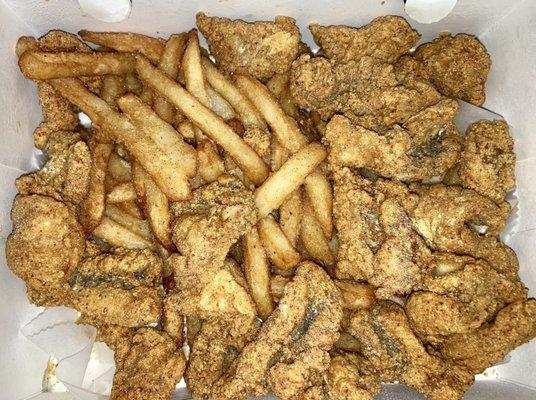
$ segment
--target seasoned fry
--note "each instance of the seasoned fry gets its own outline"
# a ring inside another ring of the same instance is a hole
[[[244,272],[250,291],[252,298],[256,305],[259,317],[263,320],[267,319],[274,309],[274,305],[270,289],[270,268],[265,250],[264,249],[258,232],[256,226],[247,234],[242,239],[244,262]]]
[[[207,183],[213,182],[225,172],[224,164],[219,154],[216,146],[210,140],[204,140],[199,143],[197,147],[198,172],[200,177]]]
[[[296,265],[300,262],[301,258],[300,254],[293,247],[283,232],[278,224],[270,214],[267,217],[259,221],[258,226],[259,234],[268,256],[274,265],[276,267],[281,271],[286,271],[291,272]]]
[[[335,260],[334,256],[329,246],[328,241],[324,235],[321,225],[317,219],[308,196],[306,194],[303,198],[303,214],[301,224],[301,242],[309,255],[313,258],[323,263],[328,271],[334,266]]]
[[[134,186],[144,208],[149,225],[157,240],[168,250],[172,252],[176,250],[171,238],[171,230],[170,226],[171,220],[171,216],[169,208],[169,201],[165,195],[154,182],[152,178],[148,175],[138,163],[134,163],[132,170]]]
[[[134,72],[130,72],[132,73],[127,73],[125,76],[125,87],[126,91],[138,95],[140,94],[143,88],[142,84]]]
[[[137,56],[137,70],[140,77],[144,82],[163,95],[208,136],[229,153],[239,167],[251,181],[258,185],[262,183],[268,175],[269,171],[267,166],[259,155],[248,145],[218,116],[202,104],[182,87],[150,64],[148,60],[141,56]]]
[[[190,142],[195,141],[196,136],[195,127],[189,120],[185,120],[181,122],[177,125],[177,130],[181,135],[184,139],[190,141]]]
[[[127,117],[114,111],[106,102],[89,92],[78,79],[71,78],[50,80],[50,83],[65,97],[85,112],[91,119],[93,123],[106,131],[116,142],[121,144],[136,158],[155,180],[161,189],[165,192],[169,199],[176,201],[183,200],[189,197],[190,191],[187,178],[182,171],[182,167],[177,160],[172,160],[151,140],[134,127]]]
[[[333,208],[333,191],[330,182],[324,173],[318,169],[309,175],[306,179],[304,187],[307,195],[314,210],[316,218],[320,224],[326,238],[330,240],[332,236],[333,228],[332,212]]]
[[[185,34],[175,34],[170,36],[166,43],[162,56],[159,63],[159,68],[167,74],[173,79],[177,80],[183,54],[186,46],[188,36]],[[158,116],[168,123],[173,123],[175,118],[176,112],[175,107],[169,103],[166,99],[159,95],[155,95],[153,106]]]
[[[108,103],[112,107],[116,110],[116,100],[126,92],[125,79],[124,77],[115,75],[106,75],[103,79],[103,81],[100,93],[100,97]]]
[[[270,163],[272,171],[276,171],[287,161],[290,156],[290,152],[282,145],[280,143],[276,138],[272,138],[270,145],[270,155],[271,161]]]
[[[109,163],[109,159],[113,149],[113,145],[100,143],[90,140],[89,145],[92,158],[89,189],[85,199],[80,203],[80,221],[86,233],[91,233],[99,224],[105,209],[105,176]]]
[[[306,177],[315,170],[318,165],[326,158],[327,154],[326,149],[319,143],[313,142],[297,152],[262,184],[255,192],[255,199],[260,218],[264,218],[273,210],[279,207],[287,197],[289,195],[304,182]]]
[[[205,78],[215,91],[219,93],[236,111],[244,126],[256,126],[263,129],[266,129],[266,124],[262,117],[249,100],[234,84],[217,69],[211,61],[203,57],[201,61],[203,66],[205,74]]]
[[[117,32],[95,32],[84,30],[82,30],[77,33],[84,40],[111,49],[122,52],[139,52],[143,54],[155,64],[159,62],[164,51],[165,43],[163,40],[135,33]]]
[[[130,201],[125,201],[121,203],[117,203],[116,205],[120,208],[126,213],[136,218],[140,219],[144,219],[145,217],[142,211],[135,200],[128,200]]]
[[[25,52],[31,50],[37,50],[38,48],[38,44],[35,38],[30,36],[23,36],[18,39],[18,40],[16,44],[15,52],[18,57],[19,57]]]
[[[206,85],[206,91],[211,103],[211,108],[214,112],[225,120],[228,120],[236,117],[236,114],[229,102],[224,98],[209,85]]]
[[[154,248],[154,243],[133,232],[124,226],[107,217],[103,217],[99,225],[93,230],[93,235],[105,241],[113,246],[124,247],[134,249]]]
[[[44,80],[58,78],[77,77],[101,75],[122,75],[135,70],[135,59],[131,54],[125,53],[112,53],[96,52],[92,53],[72,52],[60,52],[54,53],[35,51],[27,51],[19,58],[19,66],[23,74],[27,78],[37,80]]]
[[[132,200],[136,200],[137,198],[136,192],[131,182],[124,182],[114,187],[108,194],[106,198],[108,203],[120,203],[126,201]]]
[[[294,248],[298,241],[300,235],[302,215],[302,195],[301,188],[297,188],[288,196],[282,204],[279,211],[280,216],[279,221],[282,230]]]
[[[271,277],[270,284],[270,288],[273,299],[278,302],[280,299],[284,294],[284,290],[286,285],[290,280],[290,278],[280,275],[275,274]]]
[[[123,210],[120,205],[107,204],[105,210],[104,215],[112,220],[117,223],[123,226],[134,233],[144,238],[149,241],[152,241],[153,237],[147,221],[131,214]]]
[[[144,85],[141,92],[139,97],[143,102],[144,103],[150,107],[152,107],[154,100],[155,95],[152,90],[148,87]]]
[[[116,153],[112,153],[109,158],[107,173],[112,177],[119,183],[131,181],[132,178],[131,173],[131,167],[128,161],[122,158]]]
[[[182,67],[184,74],[186,89],[206,107],[208,108],[212,108],[211,100],[208,94],[201,64],[201,56],[198,37],[196,31],[191,31],[188,36],[188,43],[182,59]]]
[[[132,94],[128,94],[118,99],[118,104],[122,111],[128,116],[132,123],[150,137],[159,148],[163,152],[169,156],[181,169],[183,174],[189,177],[194,176],[196,171],[196,157],[194,148],[183,141],[172,126],[161,119],[158,116],[151,108],[142,102],[139,98]]]

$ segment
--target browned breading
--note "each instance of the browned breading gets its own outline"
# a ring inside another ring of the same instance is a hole
[[[275,74],[289,70],[292,62],[297,56],[299,51],[300,35],[294,19],[287,17],[276,17],[274,22],[262,22],[248,23],[241,20],[232,20],[225,18],[209,17],[202,13],[198,13],[196,19],[198,28],[205,37],[218,66],[226,73],[244,73],[249,74],[261,80],[267,80]]]
[[[367,25],[359,28],[338,25],[332,26],[322,26],[315,24],[308,26],[315,41],[321,48],[322,54],[339,62],[345,62],[358,59],[364,56],[370,56],[389,63],[395,62],[400,56],[409,52],[416,44],[420,36],[407,22],[404,18],[397,16],[383,16],[375,19]]]
[[[508,125],[502,121],[489,121],[483,120],[470,125],[466,131],[465,146],[461,155],[459,174],[462,186],[472,189],[482,195],[487,196],[497,202],[503,201],[507,191],[513,188],[515,184],[515,155],[513,149],[513,140],[509,133]]]
[[[75,132],[56,132],[48,141],[45,149],[48,159],[46,163],[39,171],[19,177],[16,181],[17,190],[22,194],[40,194],[50,196],[57,200],[79,204],[85,197],[89,188],[89,184],[91,164],[91,155],[88,146],[81,139],[79,134]]]
[[[328,395],[331,400],[345,400],[349,399],[356,400],[372,400],[373,396],[380,392],[380,380],[371,364],[369,360],[358,354],[348,352],[332,354],[332,360],[328,371],[326,389]]]
[[[454,36],[447,34],[443,34],[430,43],[426,43],[418,47],[414,55],[415,59],[422,62],[429,78],[438,91],[446,96],[458,98],[479,106],[485,102],[485,94],[484,87],[491,65],[490,57],[482,43],[476,37],[465,34],[458,34]]]

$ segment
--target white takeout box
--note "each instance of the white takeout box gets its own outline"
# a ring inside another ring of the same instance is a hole
[[[105,23],[84,15],[75,0],[0,0],[0,271],[0,400],[14,400],[28,398],[59,400],[74,398],[72,393],[52,392],[42,393],[42,379],[50,354],[47,349],[54,348],[56,358],[72,357],[60,363],[57,372],[74,379],[69,384],[82,398],[103,399],[108,398],[75,389],[80,386],[103,393],[111,377],[110,370],[91,387],[91,383],[102,371],[102,365],[111,364],[110,353],[97,346],[89,356],[94,332],[90,328],[74,327],[69,321],[75,316],[65,308],[50,309],[42,316],[43,310],[28,303],[23,282],[7,269],[5,261],[5,240],[11,229],[9,213],[15,192],[14,181],[17,176],[37,168],[39,155],[33,148],[32,132],[41,119],[34,83],[24,79],[19,71],[14,50],[17,38],[22,35],[40,36],[53,28],[74,32],[82,29],[138,32],[163,37],[195,27],[195,12],[204,11],[208,14],[248,20],[269,20],[278,15],[288,15],[297,19],[305,40],[313,44],[306,25],[313,21],[323,24],[343,24],[360,26],[381,15],[394,14],[405,16],[403,0],[317,1],[215,0],[188,1],[168,0],[134,0],[130,17],[120,23]],[[444,20],[428,25],[410,22],[422,35],[422,41],[428,41],[443,31],[471,33],[478,36],[491,54],[493,63],[486,90],[487,96],[485,107],[503,116],[511,126],[516,143],[517,159],[517,215],[504,239],[517,252],[521,267],[520,274],[533,297],[536,293],[536,270],[531,265],[536,256],[536,186],[531,174],[536,174],[536,2],[532,0],[459,0],[453,11]],[[515,350],[500,364],[481,374],[466,399],[536,399],[536,340]],[[399,385],[385,385],[379,399],[418,399],[423,398],[414,391]],[[183,390],[178,390],[175,398],[188,398]],[[63,350],[58,351],[58,343],[63,344]]]

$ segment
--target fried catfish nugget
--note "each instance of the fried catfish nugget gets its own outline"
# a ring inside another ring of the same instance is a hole
[[[126,343],[117,343],[116,347],[122,346],[119,352],[116,348],[115,357],[116,367],[110,400],[126,400],[171,399],[176,385],[182,377],[186,363],[182,349],[176,345],[172,338],[166,333],[153,328],[141,328],[133,332],[122,336],[119,340],[126,340]]]
[[[163,292],[162,285],[162,276],[163,264],[160,258],[150,250],[138,250],[118,248],[111,252],[101,254],[83,261],[68,280],[73,293],[73,307],[89,317],[101,323],[130,327],[138,327],[151,323],[158,322],[161,316]]]
[[[82,201],[88,192],[89,186],[91,163],[91,155],[87,145],[76,132],[58,132],[49,139],[45,148],[48,159],[46,163],[39,171],[19,177],[16,181],[17,190],[22,194],[40,194],[49,196],[57,200],[78,204]]]
[[[446,96],[462,99],[480,107],[485,101],[485,93],[484,88],[491,65],[491,59],[484,46],[476,37],[465,34],[458,34],[454,36],[447,34],[443,34],[430,43],[426,43],[418,47],[413,56],[422,63],[431,81],[438,91]]]
[[[399,382],[417,389],[429,399],[434,400],[448,400],[461,399],[464,393],[474,380],[473,374],[463,368],[428,353],[411,329],[409,322],[403,309],[398,305],[389,301],[379,301],[373,305],[371,309],[357,311],[352,318],[348,330],[360,343],[362,356],[369,361],[376,372],[374,378],[384,382]]]
[[[304,262],[297,267],[295,278],[285,286],[284,295],[277,308],[264,324],[255,340],[247,344],[225,375],[217,383],[213,395],[214,399],[244,399],[248,396],[260,396],[271,392],[283,399],[299,399],[309,389],[322,383],[322,375],[328,370],[330,359],[328,352],[339,336],[338,331],[342,315],[342,301],[340,292],[323,269],[311,262]]]
[[[338,62],[346,62],[352,60],[357,60],[364,56],[370,56],[389,63],[393,63],[402,55],[407,53],[416,45],[420,36],[408,23],[404,18],[397,16],[383,16],[375,19],[367,25],[359,28],[344,26],[322,26],[315,24],[308,26],[315,41],[321,48],[323,55]]]
[[[331,363],[327,374],[325,391],[331,400],[345,400],[349,399],[356,400],[372,400],[374,395],[380,392],[380,380],[371,362],[359,354],[347,352],[337,352],[332,354]]]
[[[328,163],[333,168],[342,167],[365,168],[383,177],[392,178],[403,181],[411,181],[427,179],[440,175],[446,171],[457,162],[462,146],[462,138],[452,121],[457,111],[457,104],[450,100],[444,100],[424,110],[408,120],[402,127],[397,125],[382,134],[373,131],[354,124],[347,118],[343,116],[334,116],[328,124],[324,141],[329,147]]]
[[[508,277],[515,279],[517,275],[518,263],[515,253],[500,241],[499,235],[510,212],[510,206],[505,202],[497,204],[490,199],[480,195],[474,191],[456,186],[447,186],[440,184],[426,186],[421,186],[415,189],[417,196],[416,201],[413,205],[408,206],[414,229],[420,234],[430,248],[439,251],[450,252],[480,258],[488,262],[492,268]]]
[[[370,57],[362,57],[361,59],[340,63],[320,57],[312,58],[308,55],[303,55],[292,64],[290,89],[293,98],[297,105],[319,113],[326,122],[335,113],[343,114],[357,124],[369,129],[380,132],[385,131],[394,124],[401,124],[413,115],[440,101],[440,95],[432,85],[426,81],[412,77],[402,80],[397,79],[392,65]]]
[[[514,142],[509,133],[508,125],[502,121],[489,121],[483,120],[470,125],[466,131],[465,146],[461,156],[459,174],[462,186],[472,189],[482,195],[486,196],[499,203],[503,201],[507,191],[513,188],[515,184],[515,156],[513,148]]]
[[[265,81],[277,73],[283,73],[289,70],[292,62],[299,55],[300,34],[293,18],[279,16],[275,18],[275,22],[258,22],[250,23],[240,20],[232,20],[225,18],[209,17],[202,13],[198,13],[196,19],[198,28],[205,37],[218,66],[226,73],[245,73],[253,76],[261,81]]]
[[[523,301],[518,301],[507,306],[498,313],[494,320],[473,331],[463,334],[454,335],[441,345],[440,354],[445,358],[451,360],[476,374],[501,361],[512,350],[536,337],[536,300],[530,299]]]
[[[13,231],[8,237],[6,247],[6,255],[8,266],[20,277],[26,282],[29,300],[37,305],[44,306],[71,305],[71,297],[68,282],[69,277],[78,266],[84,253],[85,239],[82,228],[76,219],[75,213],[70,207],[47,196],[35,195],[18,195],[15,199],[11,213],[11,218],[13,222]]]
[[[476,260],[470,257],[450,254],[437,254],[435,258],[455,258],[459,269],[443,274],[437,274],[437,270],[431,272],[424,278],[419,291],[412,293],[406,304],[406,310],[414,331],[427,342],[438,343],[453,334],[466,333],[479,327],[494,316],[501,308],[510,303],[526,299],[527,290],[518,278],[512,279],[506,277],[491,268],[489,264],[482,260]]]

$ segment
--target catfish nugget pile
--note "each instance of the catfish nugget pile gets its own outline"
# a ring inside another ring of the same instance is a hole
[[[502,360],[508,352],[536,336],[536,304],[519,278],[516,254],[499,239],[511,209],[504,196],[515,186],[513,142],[506,122],[481,120],[461,133],[453,122],[461,100],[480,106],[485,100],[484,85],[492,62],[484,46],[473,36],[444,34],[414,50],[420,37],[402,17],[384,16],[363,27],[309,25],[319,51],[313,53],[303,41],[293,18],[253,23],[198,14],[196,30],[161,39],[130,33],[80,31],[78,35],[54,30],[40,38],[22,37],[16,45],[22,75],[36,82],[44,119],[35,131],[35,146],[48,156],[41,170],[17,178],[18,193],[12,208],[13,230],[6,245],[9,267],[26,282],[29,301],[40,306],[68,305],[80,313],[79,322],[96,326],[99,339],[115,351],[116,368],[111,399],[169,399],[182,376],[194,399],[239,399],[271,393],[284,400],[321,399],[371,399],[387,381],[411,386],[433,400],[461,399],[476,375]],[[89,116],[92,125],[79,123],[79,111]],[[198,31],[206,38],[209,49],[200,48]]]

